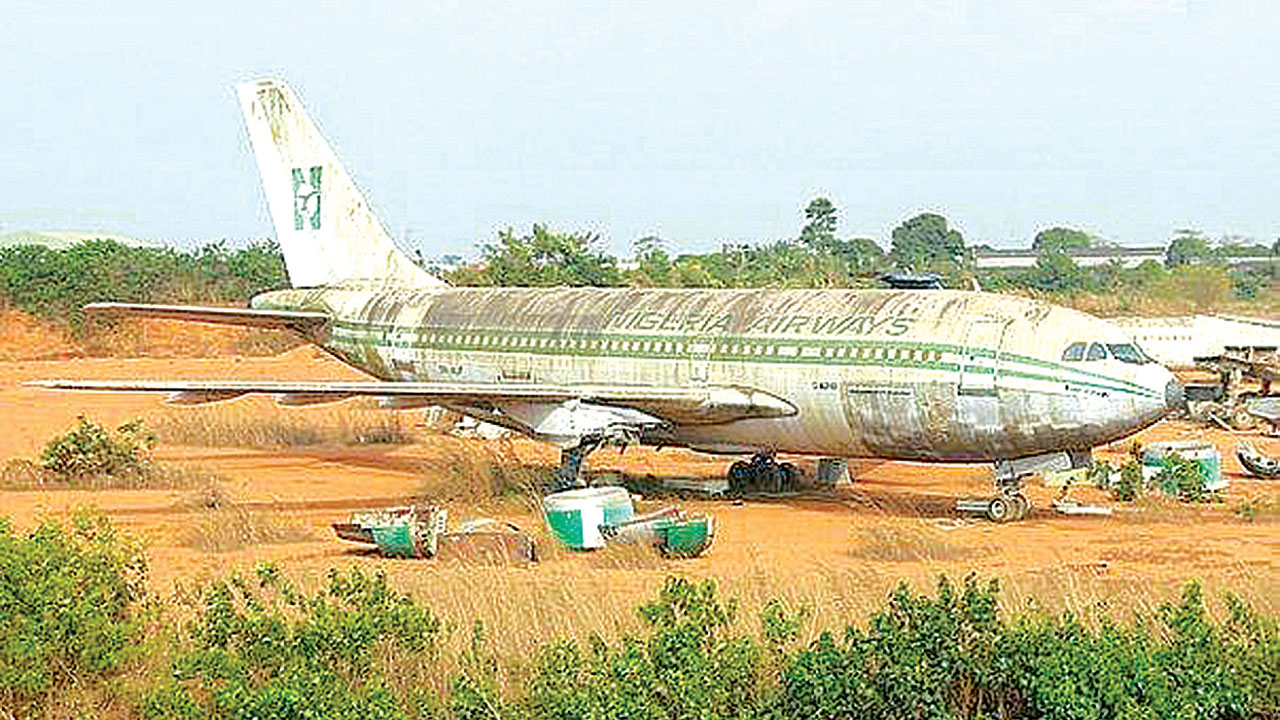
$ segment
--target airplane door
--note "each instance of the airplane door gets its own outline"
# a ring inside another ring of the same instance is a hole
[[[960,415],[961,425],[970,436],[966,440],[971,443],[988,444],[995,442],[1002,426],[998,392],[1001,368],[1001,359],[1006,330],[1012,321],[996,318],[980,318],[970,322],[966,330],[963,353],[960,364],[960,374],[957,387],[957,404]]]
[[[961,395],[976,396],[995,396],[1000,372],[1004,335],[1007,328],[1011,321],[994,318],[982,318],[970,322],[966,331],[963,355],[960,366],[959,390]]]
[[[709,370],[712,352],[714,345],[714,336],[707,334],[703,334],[693,337],[686,345],[686,351],[688,359],[690,383],[694,385],[705,385],[709,380]]]

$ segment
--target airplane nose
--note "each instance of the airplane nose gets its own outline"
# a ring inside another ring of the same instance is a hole
[[[1185,388],[1182,383],[1175,379],[1171,379],[1167,384],[1165,390],[1165,400],[1166,408],[1170,411],[1185,411],[1187,407]]]

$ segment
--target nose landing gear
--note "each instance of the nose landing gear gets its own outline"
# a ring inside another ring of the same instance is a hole
[[[1023,519],[1028,515],[1031,509],[1031,503],[1021,491],[1022,478],[1018,478],[1012,483],[1007,483],[1000,486],[998,494],[987,502],[985,513],[988,518],[995,522],[1006,522]]]
[[[1031,504],[1021,490],[1025,479],[1038,473],[1070,470],[1087,467],[1092,463],[1090,449],[1082,448],[1008,460],[999,460],[994,465],[993,479],[996,492],[994,497],[957,499],[956,510],[965,512],[984,515],[994,522],[1007,522],[1024,518],[1031,512]]]

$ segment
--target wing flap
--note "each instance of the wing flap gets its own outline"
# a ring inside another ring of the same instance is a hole
[[[353,397],[375,397],[388,406],[420,406],[424,404],[501,407],[521,403],[561,403],[572,400],[634,408],[676,424],[718,424],[747,419],[779,418],[796,414],[796,408],[786,400],[759,390],[743,386],[673,387],[606,385],[565,386],[515,383],[495,384],[384,382],[199,381],[193,380],[159,381],[137,380],[44,380],[28,382],[30,386],[57,390],[116,392],[165,393],[185,404],[220,401],[247,394],[272,394],[287,405],[306,405],[344,400]]]

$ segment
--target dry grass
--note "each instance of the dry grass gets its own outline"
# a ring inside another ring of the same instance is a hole
[[[970,559],[990,554],[995,549],[987,547],[975,547],[953,543],[939,530],[924,524],[914,524],[910,526],[877,526],[861,530],[861,540],[850,550],[853,557],[869,561],[898,563],[913,562],[936,564]]]
[[[271,510],[265,511],[246,508],[228,500],[220,491],[207,489],[188,499],[185,504],[202,508],[179,539],[180,545],[209,553],[227,552],[258,545],[308,542],[315,539],[314,535],[299,519],[278,511]]]
[[[90,329],[83,337],[74,337],[65,324],[38,319],[18,309],[0,308],[0,361],[46,360],[74,357],[131,357],[200,358],[230,356],[275,356],[304,343],[289,333],[248,328],[223,327],[154,319],[131,319]]]
[[[195,488],[221,481],[224,477],[217,472],[201,465],[187,463],[148,462],[143,473],[117,476],[100,476],[84,478],[69,482],[44,469],[36,462],[23,458],[10,458],[0,469],[0,490],[46,490],[69,489],[100,490],[181,490]]]
[[[513,443],[508,439],[489,441],[440,435],[432,437],[431,442],[436,451],[435,456],[423,463],[420,493],[424,498],[436,503],[455,503],[470,506],[491,506],[495,504],[512,504],[521,509],[540,509],[542,489],[549,485],[553,469],[524,463],[516,454]]]
[[[293,447],[327,445],[402,444],[414,441],[411,424],[404,411],[380,410],[367,403],[349,402],[306,408],[283,408],[273,405],[234,403],[168,410],[155,418],[151,425],[160,442],[169,444],[211,447]]]
[[[83,351],[71,338],[67,330],[47,322],[36,319],[22,311],[11,308],[0,309],[0,361],[41,360],[71,357],[82,355]]]
[[[1249,522],[1275,522],[1280,521],[1280,495],[1255,493],[1236,502],[1233,509],[1238,516]]]
[[[613,544],[592,553],[590,557],[592,567],[607,570],[652,570],[671,571],[676,569],[671,561],[664,557],[656,548],[642,544]]]
[[[127,319],[92,330],[78,344],[83,353],[95,357],[146,357],[199,358],[233,356],[265,356],[276,355],[301,345],[303,341],[286,332],[227,326],[217,326],[162,319]]]
[[[490,635],[490,648],[505,660],[527,659],[541,644],[554,639],[575,639],[583,643],[594,634],[610,640],[641,633],[643,626],[636,609],[655,598],[667,575],[707,576],[704,572],[667,561],[630,563],[634,559],[596,553],[584,564],[605,566],[590,572],[539,567],[515,571],[463,566],[442,566],[424,574],[419,567],[400,567],[393,572],[392,584],[426,602],[453,630],[445,654],[454,656],[465,648],[471,623],[481,619]],[[850,625],[864,627],[870,616],[881,610],[895,587],[904,582],[919,592],[936,593],[937,574],[913,566],[895,574],[882,569],[817,567],[803,576],[778,572],[766,566],[752,566],[745,574],[717,579],[723,597],[737,599],[736,631],[758,633],[761,613],[768,602],[778,599],[791,609],[807,608],[810,618],[798,642],[810,642],[826,629],[838,633]],[[1054,567],[1041,572],[995,575],[1001,582],[1000,611],[1015,614],[1034,608],[1056,613],[1071,611],[1092,624],[1105,614],[1127,623],[1135,612],[1147,613],[1179,597],[1183,582],[1108,575]],[[1220,599],[1227,591],[1241,596],[1263,614],[1277,615],[1280,582],[1245,572],[1235,578],[1209,580],[1205,587],[1212,611],[1220,620],[1223,616]],[[962,574],[951,574],[952,584],[961,582]]]

